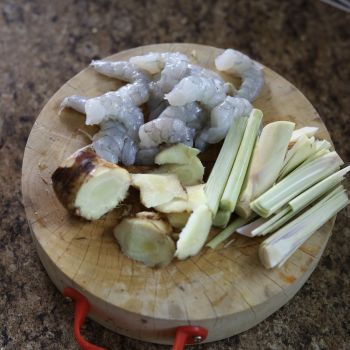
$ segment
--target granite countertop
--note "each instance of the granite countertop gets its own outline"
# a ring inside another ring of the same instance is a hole
[[[0,40],[1,48],[0,71],[1,80],[0,91],[0,286],[0,346],[1,350],[18,349],[78,349],[72,335],[72,304],[66,301],[50,281],[40,262],[33,245],[21,202],[21,166],[24,147],[35,118],[49,97],[67,80],[86,66],[92,58],[103,57],[125,49],[145,44],[165,42],[191,42],[239,49],[281,74],[301,90],[317,109],[329,129],[337,150],[346,162],[350,161],[349,122],[350,100],[349,95],[350,73],[350,15],[315,0],[311,1],[204,1],[106,1],[63,0],[50,3],[38,0],[19,1],[5,0],[0,3]],[[196,347],[202,349],[344,349],[350,348],[350,296],[349,285],[350,249],[349,208],[339,214],[332,237],[317,268],[300,292],[285,306],[265,321],[249,331],[222,341]],[[168,349],[169,347],[143,343],[113,333],[89,320],[84,327],[84,334],[90,341],[110,349]]]

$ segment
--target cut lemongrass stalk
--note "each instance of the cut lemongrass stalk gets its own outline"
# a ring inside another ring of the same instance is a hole
[[[232,244],[236,239],[231,239],[230,241],[225,244],[223,248],[226,248]]]
[[[288,146],[295,124],[287,121],[278,121],[269,124],[264,127],[255,147],[246,179],[235,210],[241,217],[247,217],[251,214],[250,203],[253,200],[263,193],[273,185],[277,178],[281,170]]]
[[[301,135],[287,152],[285,156],[285,158],[282,166],[283,168],[294,155],[298,150],[299,148],[303,147],[303,146],[305,142],[309,142],[309,138],[304,135]]]
[[[290,209],[287,214],[279,218],[275,222],[271,224],[266,228],[262,229],[259,235],[265,235],[273,232],[277,230],[299,213],[299,212],[303,209],[308,205],[305,205],[305,206],[295,211]],[[322,199],[322,201],[325,201],[340,192],[343,191],[343,188],[344,187],[340,186],[333,190]],[[278,215],[277,213],[273,218]]]
[[[220,202],[220,208],[233,212],[235,208],[241,189],[248,167],[254,146],[263,115],[262,111],[257,109],[253,109],[250,115],[236,159],[234,163]]]
[[[302,193],[298,196],[291,200],[288,204],[293,211],[297,211],[305,207],[337,184],[341,182],[346,174],[350,171],[350,166],[348,166],[342,169],[335,173],[329,176],[308,189],[308,190]]]
[[[331,144],[326,140],[317,140],[315,141],[316,151],[307,158],[302,164],[303,165],[307,164],[316,159],[319,158],[328,153],[330,153]]]
[[[307,164],[299,167],[282,180],[251,203],[251,207],[259,216],[267,217],[274,213],[295,197],[313,185],[331,174],[339,168],[344,163],[336,152],[331,152]]]
[[[316,147],[314,142],[310,139],[306,139],[298,148],[285,164],[282,169],[278,177],[279,180],[283,178],[297,167],[302,163],[309,157],[316,152]],[[297,146],[299,142],[297,142],[293,148]],[[302,138],[298,139],[302,141]],[[290,152],[293,150],[292,148]]]
[[[326,154],[330,153],[330,151],[326,149],[321,149],[307,158],[301,165],[301,166],[305,166],[304,165],[311,162],[316,159],[320,158]]]
[[[339,211],[349,204],[349,200],[345,191],[342,191],[325,202],[322,201],[314,205],[314,206],[278,231],[261,244],[259,248],[259,257],[265,268],[272,268],[277,266],[284,262],[318,229],[330,219]]]
[[[294,131],[291,137],[290,142],[293,143],[297,141],[302,135],[309,137],[314,136],[318,130],[318,127],[304,127]]]
[[[266,222],[266,219],[261,217],[256,220],[246,225],[240,227],[235,231],[241,235],[243,235],[247,237],[253,237],[251,233],[252,233],[253,230],[262,225]]]
[[[230,219],[232,213],[229,211],[219,210],[213,220],[213,226],[217,227],[224,228],[226,227]]]
[[[319,151],[323,149],[328,150],[331,148],[331,143],[326,140],[317,140],[315,141],[316,151]]]
[[[265,222],[257,227],[252,229],[252,230],[250,233],[250,237],[253,237],[266,234],[265,233],[264,230],[268,229],[268,228],[291,211],[289,207],[285,207],[287,208],[282,209],[269,219],[267,221],[265,218]]]
[[[270,233],[275,231],[281,227],[292,218],[297,214],[300,212],[289,211],[289,212],[274,224],[270,226],[267,230],[268,232],[266,233]],[[323,196],[323,197],[316,203],[319,207],[335,196],[345,191],[343,186],[339,185]],[[308,209],[308,211],[311,215],[312,211],[312,210],[316,210],[318,208],[314,205]],[[264,242],[269,243],[270,239],[270,236],[269,238],[264,241]]]
[[[208,200],[208,205],[213,214],[214,218],[218,210],[221,198],[223,193],[232,168],[234,162],[246,127],[248,118],[242,117],[234,120],[228,132],[219,154],[205,186],[205,190]]]
[[[239,227],[246,224],[249,220],[250,219],[238,218],[237,218],[222,231],[209,242],[206,246],[211,248],[214,249],[232,235],[236,230]]]

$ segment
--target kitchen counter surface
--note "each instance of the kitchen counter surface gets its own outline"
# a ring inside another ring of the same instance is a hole
[[[238,49],[268,66],[289,80],[304,93],[316,108],[327,126],[333,139],[336,149],[346,162],[350,161],[349,123],[350,99],[350,15],[317,1],[210,1],[102,1],[64,0],[53,2],[35,0],[21,1],[3,0],[0,5],[0,78],[0,266],[0,350],[19,349],[78,349],[72,335],[72,321],[73,309],[71,303],[65,300],[50,281],[39,260],[32,242],[21,201],[21,165],[26,140],[37,115],[50,96],[67,80],[86,66],[92,58],[100,58],[125,49],[145,44],[165,42],[191,42]],[[349,207],[338,215],[333,235],[317,268],[300,292],[285,306],[265,321],[247,332],[216,343],[197,346],[197,349],[348,349],[350,345],[350,290],[350,248]],[[82,331],[90,341],[110,349],[167,349],[170,347],[143,343],[113,333],[89,320]]]

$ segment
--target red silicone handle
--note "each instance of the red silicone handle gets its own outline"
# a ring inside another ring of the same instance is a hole
[[[87,299],[80,293],[72,288],[64,288],[64,295],[72,299],[75,303],[74,333],[75,338],[81,349],[86,350],[107,350],[107,349],[94,345],[86,341],[81,335],[80,330],[90,309],[90,305]],[[195,326],[182,326],[176,328],[176,333],[173,348],[173,350],[183,350],[186,344],[192,344],[199,343],[206,339],[208,332],[206,328]]]
[[[84,350],[107,350],[107,349],[94,345],[86,341],[82,336],[80,330],[90,309],[90,305],[88,301],[82,294],[75,290],[71,288],[64,288],[64,295],[72,299],[75,303],[75,307],[74,330],[74,335],[76,340],[80,347]]]
[[[177,327],[176,331],[175,342],[174,340],[173,350],[183,350],[186,344],[194,344],[199,343],[206,339],[208,334],[208,332],[206,328],[195,326],[180,326],[182,327]]]

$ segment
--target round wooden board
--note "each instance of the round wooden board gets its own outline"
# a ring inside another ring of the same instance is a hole
[[[96,222],[87,222],[69,215],[56,198],[51,185],[51,175],[60,162],[89,141],[78,129],[94,132],[94,128],[84,126],[84,116],[68,109],[59,117],[59,104],[66,95],[77,94],[93,97],[122,86],[120,82],[101,76],[88,67],[63,85],[46,104],[33,127],[24,153],[22,187],[25,210],[39,255],[52,280],[61,291],[66,287],[73,287],[85,295],[92,305],[91,317],[103,325],[119,333],[142,340],[159,343],[171,343],[177,326],[190,324],[206,327],[209,331],[207,341],[219,340],[247,330],[263,320],[291,299],[306,281],[316,266],[329,238],[334,220],[326,224],[307,241],[288,261],[282,268],[267,270],[260,265],[257,254],[260,239],[250,239],[234,235],[235,241],[227,247],[216,250],[204,249],[199,255],[184,261],[173,261],[168,267],[161,269],[148,268],[122,255],[112,233],[122,209],[115,210]],[[266,84],[260,96],[253,104],[264,112],[264,123],[282,119],[294,121],[299,128],[306,125],[320,127],[317,136],[330,140],[329,134],[317,113],[308,101],[293,85],[271,70],[264,67]],[[161,44],[136,48],[108,57],[113,60],[125,60],[132,56],[154,51],[179,51],[193,57],[194,62],[214,70],[214,58],[223,50],[207,46],[191,44]],[[215,160],[215,150],[203,156],[209,161]]]

